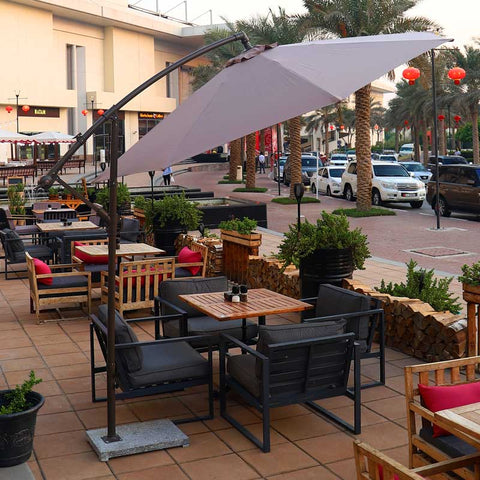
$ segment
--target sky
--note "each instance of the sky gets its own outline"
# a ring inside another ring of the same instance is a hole
[[[444,36],[455,39],[455,45],[460,47],[473,42],[473,37],[480,37],[480,25],[478,21],[480,14],[480,0],[422,0],[411,12],[416,15],[426,16],[440,25],[444,30]],[[225,0],[187,0],[187,20],[197,24],[210,24],[210,14],[208,10],[212,10],[213,23],[223,23],[222,17],[232,20],[247,19],[256,15],[267,15],[269,7],[276,11],[280,4],[288,13],[298,13],[305,12],[302,0],[243,0],[239,1]],[[170,16],[185,20],[185,4],[179,0],[133,0],[129,3],[135,3],[139,6],[155,10],[157,3],[161,13],[165,13]]]

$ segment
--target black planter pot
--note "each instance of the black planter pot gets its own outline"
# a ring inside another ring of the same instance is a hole
[[[179,234],[185,233],[185,229],[177,225],[167,225],[163,227],[159,227],[158,223],[154,222],[153,230],[155,247],[162,249],[166,251],[166,255],[171,256],[175,255],[175,241]]]
[[[28,460],[32,451],[37,412],[43,405],[44,401],[44,397],[38,393],[34,392],[27,393],[27,399],[33,406],[25,411],[13,414],[4,415],[0,415],[0,467],[8,467],[20,464]],[[0,392],[0,406],[3,402],[3,396],[11,390],[4,390]]]
[[[351,278],[353,273],[353,261],[351,249],[319,249],[308,256],[301,259],[300,266],[301,294],[302,298],[316,297],[318,293],[318,288],[320,284],[329,283],[334,285],[341,286],[343,278]]]

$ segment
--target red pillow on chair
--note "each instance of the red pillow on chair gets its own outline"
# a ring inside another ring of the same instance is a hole
[[[44,262],[34,257],[33,261],[36,275],[51,274],[52,274],[52,272],[49,266]],[[41,283],[47,285],[52,285],[53,281],[53,277],[44,277],[46,278],[42,278],[38,279],[38,283]]]
[[[108,255],[100,256],[95,256],[84,253],[75,249],[74,252],[74,256],[76,257],[85,263],[90,264],[108,264]],[[84,246],[86,245],[81,242],[77,241],[74,241],[74,248],[78,246]]]
[[[197,263],[203,260],[201,252],[192,251],[189,247],[185,246],[181,250],[178,255],[178,263],[182,264],[183,263]],[[193,276],[197,275],[201,268],[200,266],[189,266],[191,267],[184,267],[191,272]]]
[[[425,405],[430,411],[435,412],[442,410],[480,402],[480,382],[448,386],[427,386],[422,384],[418,384],[419,391]],[[437,437],[451,434],[449,432],[433,424],[433,437]]]
[[[383,466],[379,464],[378,466],[379,478],[380,480],[384,480],[383,471]],[[394,474],[393,479],[395,480],[399,480],[399,478],[397,474]]]

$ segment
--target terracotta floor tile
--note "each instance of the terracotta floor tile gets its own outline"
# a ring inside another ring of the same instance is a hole
[[[325,468],[321,466],[317,466],[306,469],[304,469],[293,472],[266,477],[270,480],[338,480],[338,477],[330,472]]]
[[[205,387],[205,391],[201,393],[182,395],[180,398],[182,403],[186,405],[191,411],[197,414],[200,412],[208,410],[208,393],[206,385]]]
[[[107,426],[107,409],[104,404],[103,408],[99,408],[77,411],[78,416],[84,425],[86,429],[98,428]],[[137,422],[138,418],[134,415],[127,405],[116,405],[116,421],[118,425],[128,423]]]
[[[22,347],[29,347],[33,345],[30,339],[24,334],[23,336],[13,337],[7,334],[2,340],[1,344],[1,348],[0,352],[7,349],[14,349]]]
[[[386,381],[386,386],[394,390],[403,395],[405,394],[405,381],[403,376],[401,377],[397,377],[387,378]]]
[[[41,335],[33,337],[33,343],[38,346],[41,345],[46,345],[64,343],[69,341],[68,337],[63,333],[59,334]]]
[[[56,381],[48,381],[46,382],[44,381],[39,384],[35,386],[35,391],[36,391],[47,397],[56,395],[60,395],[63,393],[60,388]]]
[[[36,435],[47,435],[62,432],[68,432],[82,429],[83,425],[73,412],[66,412],[64,413],[46,415],[40,415],[37,417],[36,430]]]
[[[387,361],[397,360],[399,359],[412,358],[407,355],[399,351],[395,350],[392,348],[387,348],[385,351],[385,357]]]
[[[182,464],[182,468],[192,480],[210,480],[219,479],[240,480],[247,480],[259,478],[259,474],[236,455],[232,454],[219,457],[210,458]]]
[[[34,462],[29,462],[28,466],[29,466],[31,472],[35,480],[43,480],[43,476],[41,472],[40,468],[37,462],[36,461]]]
[[[362,404],[375,400],[397,396],[398,392],[392,389],[385,386],[378,386],[371,388],[363,389],[361,393],[361,398]]]
[[[285,443],[274,446],[269,454],[265,454],[258,448],[238,453],[247,463],[258,471],[262,476],[266,476],[294,471],[318,465],[316,461],[293,444],[289,443]]]
[[[370,425],[385,422],[388,420],[380,415],[365,407],[361,407],[361,422],[362,426]],[[353,424],[354,418],[354,408],[352,404],[351,406],[339,408],[340,409],[332,409],[331,411],[342,419],[346,421],[351,424]]]
[[[405,466],[408,466],[409,462],[408,448],[404,447],[406,446],[403,446],[392,449],[386,450],[385,449],[382,453],[395,460]]]
[[[71,365],[80,364],[86,362],[87,358],[82,352],[78,352],[76,353],[65,354],[49,355],[43,356],[46,364],[50,367]]]
[[[315,414],[311,414],[298,417],[292,417],[270,422],[272,427],[291,441],[314,437],[327,434],[332,433],[338,430],[335,426],[330,423],[323,418]]]
[[[290,405],[282,407],[272,408],[270,411],[270,416],[271,420],[276,420],[284,418],[291,417],[299,415],[304,415],[312,413],[309,409],[304,406],[299,404],[294,405]]]
[[[231,424],[229,423],[218,414],[216,414],[216,416],[212,419],[203,421],[203,422],[209,429],[213,431],[217,431],[223,429],[231,428]],[[215,411],[218,412],[218,410]]]
[[[63,366],[51,367],[51,370],[55,378],[60,380],[72,378],[84,377],[90,374],[90,363],[84,363],[82,364],[69,365]]]
[[[384,416],[389,419],[393,419],[402,418],[406,416],[406,402],[404,396],[398,395],[399,396],[374,401],[366,403],[368,408]]]
[[[9,371],[5,372],[5,376],[7,381],[9,385],[14,386],[21,383],[28,378],[31,370],[33,369],[35,372],[35,376],[43,381],[50,381],[54,380],[49,370],[45,368],[35,368],[33,367],[30,369],[13,371],[9,372]]]
[[[78,393],[68,394],[66,396],[73,407],[76,411],[98,408],[104,408],[106,404],[105,402],[92,402],[91,393],[90,391],[88,392],[82,392]],[[106,397],[106,390],[96,390],[97,397]],[[121,402],[117,401],[117,405]]]
[[[48,480],[76,480],[91,479],[103,476],[109,476],[111,473],[106,463],[99,461],[95,453],[90,452],[74,454],[60,457],[48,458],[39,460],[40,465],[45,475]]]
[[[167,450],[177,463],[182,463],[207,458],[229,454],[231,451],[214,433],[209,432],[205,433],[202,433],[190,436],[190,446],[186,448],[175,448]]]
[[[49,324],[33,325],[25,325],[24,328],[27,333],[30,337],[42,336],[51,335],[59,335],[57,334],[65,335],[64,331],[61,328],[58,324],[48,323]]]
[[[0,361],[15,359],[27,358],[37,355],[37,352],[34,347],[23,347],[19,348],[12,348],[8,349],[0,350]]]
[[[130,403],[129,405],[131,409],[138,418],[143,421],[161,418],[168,418],[172,416],[176,416],[183,415],[188,416],[192,414],[189,411],[181,401],[173,397],[168,397],[170,398],[150,400],[142,402]]]
[[[90,443],[88,443],[84,429],[76,431],[52,434],[50,435],[36,435],[34,439],[34,449],[36,457],[39,459],[61,456],[91,451]]]
[[[82,377],[78,378],[72,379],[57,380],[59,385],[66,394],[74,393],[85,392],[91,391],[91,381],[90,377]],[[104,385],[100,378],[98,383],[97,388],[102,388]]]
[[[296,445],[313,457],[321,463],[324,464],[350,458],[354,456],[352,445],[353,441],[353,437],[343,432],[336,433],[325,435],[296,442]]]
[[[236,429],[234,428],[230,428],[228,429],[220,430],[216,432],[217,436],[221,438],[231,449],[237,452],[258,447]],[[270,427],[270,435],[271,445],[288,442],[288,440]],[[263,427],[261,423],[257,424],[249,425],[247,429],[258,438],[262,438]]]
[[[73,410],[67,398],[63,395],[59,395],[57,396],[49,396],[43,407],[40,410],[38,414],[43,415],[54,413],[67,412]]]
[[[61,354],[65,354],[74,353],[79,351],[78,347],[77,347],[73,342],[69,341],[65,343],[45,345],[38,345],[37,347],[40,353],[45,356],[48,355]]]
[[[167,466],[162,466],[140,471],[121,474],[118,477],[119,480],[183,480],[188,480],[188,478],[177,465],[165,465]]]
[[[356,470],[355,463],[353,458],[344,460],[334,463],[329,464],[327,468],[331,470],[343,480],[351,480],[356,478]]]
[[[234,405],[227,409],[228,413],[242,425],[248,425],[261,422],[261,414],[254,409],[247,408],[246,406],[240,405]]]
[[[407,445],[408,442],[407,431],[391,422],[386,422],[362,428],[362,433],[358,437],[363,441],[370,444],[375,448],[382,449],[388,449],[403,445]]]
[[[15,359],[7,360],[2,360],[1,363],[2,370],[5,372],[27,370],[29,371],[33,369],[36,370],[39,368],[44,368],[45,364],[40,356],[36,354],[30,357],[24,358]]]
[[[208,427],[202,422],[197,421],[193,422],[178,425],[178,426],[182,432],[189,436],[194,434],[207,432],[209,431]]]
[[[336,397],[328,398],[315,401],[315,403],[327,409],[338,408],[352,405],[352,400],[349,398],[345,396],[338,396]]]
[[[388,378],[400,376],[403,378],[404,373],[402,368],[396,366],[392,364],[387,362],[385,366],[385,371],[387,379]],[[378,361],[376,364],[366,365],[362,365],[361,374],[373,378],[378,378],[379,372]]]
[[[108,463],[113,472],[117,475],[123,473],[147,469],[160,466],[172,464],[175,462],[173,460],[166,451],[155,451],[111,459]]]

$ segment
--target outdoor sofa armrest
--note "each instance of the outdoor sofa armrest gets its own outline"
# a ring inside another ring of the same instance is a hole
[[[49,265],[49,266],[51,270],[56,269],[62,269],[71,268],[72,270],[79,267],[79,265],[75,263],[72,263],[68,264],[55,264]]]
[[[165,322],[168,322],[174,320],[178,320],[179,324],[180,336],[185,338],[188,334],[188,316],[187,312],[178,307],[167,300],[157,295],[154,299],[154,315],[160,319],[162,323],[162,327]],[[162,304],[169,307],[178,313],[160,315],[160,307]],[[159,333],[156,323],[156,327],[155,336],[157,337]]]
[[[148,341],[142,341],[129,343],[115,344],[115,349],[118,350],[134,347],[144,347],[154,345],[175,343],[182,342],[190,343],[194,341],[199,340],[207,341],[210,349],[212,344],[212,335],[197,335],[195,336],[184,337],[166,338]]]
[[[86,276],[88,279],[91,275],[91,272],[84,272],[75,271],[71,272],[63,272],[57,273],[43,274],[39,274],[35,275],[36,279],[47,278],[58,278],[63,277],[82,276]]]
[[[383,314],[383,309],[372,309],[368,310],[348,313],[346,313],[333,315],[321,317],[316,317],[308,318],[304,319],[304,322],[321,321],[330,321],[342,319],[348,319],[368,315],[379,314]],[[383,318],[383,315],[380,316]]]
[[[268,360],[268,357],[257,351],[252,348],[238,339],[230,335],[221,332],[220,337],[220,352],[222,352],[222,345],[226,351],[226,346],[228,343],[230,348],[233,345],[240,348],[244,351],[250,354],[263,361]]]

